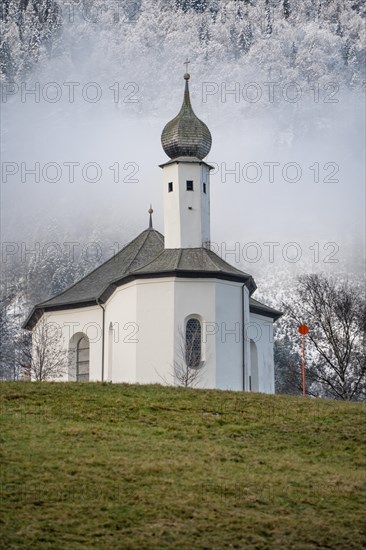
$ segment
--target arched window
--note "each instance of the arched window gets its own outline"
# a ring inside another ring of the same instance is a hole
[[[200,320],[193,318],[187,320],[186,326],[185,343],[185,349],[186,363],[188,367],[193,368],[198,368],[200,364],[201,360],[201,325]]]
[[[77,342],[76,351],[76,380],[79,381],[85,382],[89,381],[89,341],[86,336],[82,336]]]

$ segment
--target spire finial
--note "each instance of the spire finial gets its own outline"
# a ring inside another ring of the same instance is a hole
[[[189,80],[190,76],[188,72],[188,66],[190,62],[187,57],[187,59],[184,63],[186,67],[186,71],[184,75],[184,79],[187,80]]]
[[[153,211],[152,206],[150,203],[150,207],[148,211],[150,217],[149,220],[149,229],[153,229],[152,217]]]

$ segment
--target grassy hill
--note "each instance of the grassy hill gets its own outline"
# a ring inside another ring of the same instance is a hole
[[[2,457],[1,512],[1,548],[64,549],[95,548],[112,549],[189,548],[222,549],[226,548],[255,549],[359,549],[365,541],[362,525],[365,507],[365,451],[364,446],[365,410],[363,405],[277,396],[132,385],[4,382],[0,384]]]

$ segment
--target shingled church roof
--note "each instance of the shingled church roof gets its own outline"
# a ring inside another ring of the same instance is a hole
[[[64,291],[49,299],[35,306],[24,324],[24,328],[32,328],[32,326],[37,319],[37,314],[46,309],[56,309],[94,305],[97,303],[103,293],[114,280],[119,279],[148,263],[160,253],[164,246],[164,237],[158,231],[151,229],[147,229],[140,234],[115,255]]]
[[[45,310],[67,309],[104,303],[113,293],[117,287],[139,278],[183,277],[192,278],[213,278],[241,282],[249,288],[250,293],[254,292],[256,288],[255,282],[251,276],[236,268],[226,262],[212,251],[205,248],[173,249],[164,249],[164,236],[154,229],[147,229],[140,234],[119,252],[73,285],[57,295],[35,306],[23,326],[27,328],[32,328],[39,317]],[[253,305],[257,312],[275,318],[280,317],[280,312],[251,299],[251,310]]]
[[[271,317],[274,321],[280,318],[283,314],[283,313],[278,310],[277,310],[266,305],[251,297],[250,297],[249,301],[250,311],[252,313],[256,313],[260,315],[263,315],[267,317]]]

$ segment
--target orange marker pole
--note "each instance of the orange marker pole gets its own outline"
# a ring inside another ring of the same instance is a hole
[[[307,397],[306,396],[306,392],[305,375],[305,336],[303,333],[302,338],[302,380],[303,398]]]
[[[305,372],[305,336],[309,331],[309,329],[307,325],[303,324],[298,327],[298,332],[301,334],[302,338],[302,386],[303,391],[302,393],[304,399],[306,397],[306,393]]]

